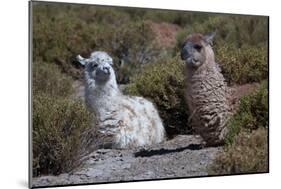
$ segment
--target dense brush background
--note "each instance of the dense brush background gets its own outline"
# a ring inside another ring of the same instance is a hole
[[[117,74],[118,83],[122,85],[126,94],[143,96],[153,101],[158,109],[170,138],[178,134],[192,134],[192,129],[187,125],[189,113],[185,102],[183,90],[184,86],[183,64],[179,57],[179,49],[182,41],[189,33],[217,31],[214,47],[215,56],[230,87],[235,86],[255,83],[256,89],[251,93],[241,98],[237,112],[229,123],[230,132],[224,150],[209,169],[211,174],[224,174],[254,172],[264,172],[268,170],[268,136],[268,17],[230,15],[190,12],[109,7],[81,5],[33,3],[33,50],[32,76],[33,114],[33,177],[48,174],[58,174],[69,171],[79,164],[79,159],[91,142],[88,138],[94,137],[95,117],[88,112],[82,101],[76,98],[74,83],[83,80],[82,67],[74,58],[78,54],[87,57],[92,51],[97,50],[107,51],[114,58],[114,68]]]

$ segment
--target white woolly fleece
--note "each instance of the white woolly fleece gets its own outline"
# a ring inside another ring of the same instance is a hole
[[[86,103],[91,110],[96,113],[99,123],[99,131],[103,138],[111,138],[110,140],[113,148],[129,148],[153,144],[161,142],[165,139],[165,130],[157,110],[151,102],[141,97],[129,96],[123,95],[119,89],[117,84],[114,71],[112,67],[112,58],[105,52],[97,51],[92,53],[90,59],[85,59],[81,57],[77,60],[85,62],[85,83],[86,81],[85,95]],[[96,72],[90,68],[96,63],[102,69],[106,67],[110,72],[108,80],[106,82],[100,83],[95,81]]]

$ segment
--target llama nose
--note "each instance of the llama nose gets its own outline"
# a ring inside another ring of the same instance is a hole
[[[188,58],[188,54],[186,50],[184,49],[182,49],[181,54],[181,58],[182,60],[186,60]]]
[[[102,68],[105,73],[109,73],[109,67],[104,67]]]
[[[188,44],[184,46],[181,50],[181,58],[182,60],[186,60],[186,59],[190,58],[191,54],[190,56],[190,48]]]

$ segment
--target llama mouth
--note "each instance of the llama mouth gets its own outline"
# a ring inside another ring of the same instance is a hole
[[[109,79],[110,75],[110,71],[104,70],[101,70],[97,71],[94,77],[95,80],[99,82],[105,82]]]
[[[95,73],[99,76],[106,76],[110,75],[110,71],[108,70],[99,70]]]
[[[186,65],[187,64],[194,65],[198,65],[200,62],[197,60],[192,58],[188,58],[186,59],[185,60]]]

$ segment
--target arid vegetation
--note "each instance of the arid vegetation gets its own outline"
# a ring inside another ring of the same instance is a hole
[[[269,117],[268,96],[268,88],[267,81],[263,81],[257,90],[251,94],[245,96],[241,98],[240,103],[239,109],[230,121],[228,125],[230,131],[228,134],[226,141],[225,149],[223,153],[219,154],[216,160],[212,166],[210,166],[210,174],[228,174],[243,173],[264,172],[268,172],[268,128],[269,124],[268,121]]]
[[[224,150],[210,168],[210,174],[222,174],[252,172],[265,172],[268,168],[267,160],[268,110],[268,22],[267,17],[212,14],[193,12],[176,12],[172,11],[122,8],[113,7],[59,4],[33,2],[33,49],[32,78],[33,162],[33,177],[48,174],[58,174],[69,171],[76,166],[80,155],[86,151],[85,147],[91,143],[88,134],[85,140],[85,134],[95,126],[95,117],[88,112],[83,102],[74,97],[73,83],[78,80],[82,82],[83,76],[82,72],[83,68],[75,59],[76,55],[80,54],[86,57],[94,50],[100,50],[108,52],[113,58],[118,84],[125,85],[125,94],[130,95],[138,95],[149,99],[156,105],[170,139],[179,134],[194,134],[188,123],[189,114],[184,95],[184,84],[183,63],[179,57],[179,49],[182,41],[189,33],[217,31],[213,48],[218,62],[227,81],[230,86],[248,84],[255,82],[261,83],[259,88],[253,93],[241,98],[238,110],[229,124],[230,132]],[[158,38],[168,32],[167,38],[163,41]]]

